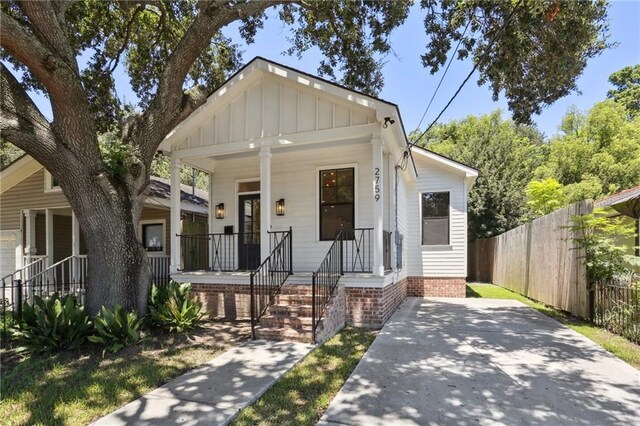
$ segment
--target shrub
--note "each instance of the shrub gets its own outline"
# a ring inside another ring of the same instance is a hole
[[[71,295],[61,297],[56,292],[48,300],[35,296],[35,302],[32,306],[26,302],[23,307],[22,318],[17,327],[12,330],[13,336],[19,340],[22,345],[18,350],[29,353],[43,353],[77,348],[84,343],[93,331],[93,325],[84,309],[78,305],[76,298]]]
[[[120,305],[115,305],[114,310],[112,311],[103,306],[99,314],[94,317],[95,335],[87,337],[91,342],[98,343],[106,346],[105,351],[108,350],[114,353],[127,346],[137,343],[140,338],[139,330],[142,320],[137,318],[137,314],[133,312],[128,312]]]
[[[180,333],[190,329],[197,325],[201,320],[204,314],[202,310],[202,305],[191,292],[191,285],[187,283],[182,284],[172,281],[166,286],[161,286],[153,285],[151,291],[149,301],[149,316],[150,322],[154,325],[167,329],[171,332],[176,332]]]

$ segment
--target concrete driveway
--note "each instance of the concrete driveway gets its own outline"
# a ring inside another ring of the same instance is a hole
[[[483,299],[428,299],[408,298],[389,321],[332,403],[319,424],[374,425],[496,424],[523,425],[640,425],[640,372],[607,352],[589,340],[546,316],[516,301]]]

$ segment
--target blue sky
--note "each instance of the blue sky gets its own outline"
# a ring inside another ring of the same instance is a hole
[[[584,73],[578,80],[578,87],[583,94],[574,93],[558,101],[533,119],[539,128],[546,136],[554,136],[561,119],[569,106],[574,105],[583,110],[589,109],[593,104],[605,98],[610,86],[607,79],[610,74],[625,66],[640,63],[640,1],[624,1],[612,1],[609,12],[611,40],[619,43],[617,47],[607,50],[600,56],[590,61]],[[399,105],[406,129],[410,131],[416,127],[440,78],[440,74],[432,75],[420,64],[420,57],[426,44],[426,36],[423,24],[424,13],[415,4],[406,23],[392,34],[391,41],[394,53],[386,58],[387,62],[384,67],[385,85],[380,97]],[[259,55],[315,75],[321,56],[317,49],[310,50],[300,59],[281,54],[289,45],[287,40],[288,30],[278,19],[268,19],[256,38],[256,43],[248,46],[242,45],[244,62],[248,61]],[[475,74],[442,117],[441,122],[487,113],[500,108],[508,114],[505,99],[493,102],[488,86],[477,87]],[[422,125],[423,128],[433,120],[452,95],[471,69],[472,65],[469,61],[454,61]],[[118,93],[128,101],[136,101],[128,86],[128,80],[120,71],[117,76]],[[48,100],[34,95],[34,100],[46,115],[51,116]],[[226,28],[224,33],[235,41],[241,41],[236,25]]]

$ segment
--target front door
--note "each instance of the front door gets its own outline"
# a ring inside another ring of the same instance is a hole
[[[238,264],[240,270],[252,270],[257,268],[260,263],[260,194],[239,195],[239,225],[238,248]]]

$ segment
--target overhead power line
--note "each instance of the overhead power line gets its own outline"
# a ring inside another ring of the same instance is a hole
[[[462,41],[471,22],[470,19],[466,26],[462,35],[450,57],[445,69],[435,90],[416,128],[418,131],[424,119],[442,83],[444,79],[455,56],[455,54],[458,50]]]
[[[451,98],[437,116],[417,139],[408,146],[409,149],[418,143],[429,131],[437,122],[445,111],[446,111],[476,70],[480,64],[484,61],[485,57],[491,50],[497,39],[509,23],[514,15],[520,3],[519,1],[518,3],[514,5],[513,9],[502,25],[488,44],[484,54],[474,65],[472,69]]]

